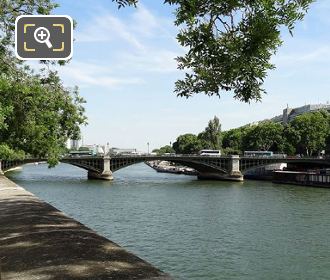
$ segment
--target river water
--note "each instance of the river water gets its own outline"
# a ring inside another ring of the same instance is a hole
[[[199,181],[192,177],[182,175],[160,174],[143,164],[135,165],[116,172],[114,182],[87,180],[85,171],[69,165],[61,164],[57,168],[49,170],[46,165],[26,165],[22,171],[8,173],[10,178],[36,195],[98,232],[178,279],[205,279],[209,280],[228,279],[291,279],[330,279],[330,189],[312,188],[284,185],[278,185],[267,182],[249,181],[242,183],[237,182]]]

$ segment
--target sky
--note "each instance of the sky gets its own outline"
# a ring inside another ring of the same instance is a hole
[[[151,150],[174,142],[178,135],[186,133],[199,133],[205,128],[209,120],[216,116],[220,118],[223,130],[238,127],[245,124],[279,115],[286,106],[297,107],[307,104],[325,103],[330,101],[330,23],[330,0],[318,0],[311,7],[304,21],[297,23],[293,38],[286,30],[282,33],[283,45],[272,59],[276,66],[276,70],[270,71],[264,85],[267,92],[263,97],[262,102],[242,103],[234,99],[231,93],[224,92],[221,97],[210,97],[200,94],[188,99],[177,97],[174,92],[174,82],[185,74],[178,70],[174,58],[186,52],[176,41],[178,28],[174,26],[174,8],[163,4],[163,0],[141,0],[137,8],[127,8],[118,10],[116,5],[110,0],[59,0],[60,7],[52,13],[71,16],[78,23],[74,33],[75,40],[72,61],[67,66],[57,68],[65,86],[79,86],[81,95],[87,101],[86,110],[88,125],[82,128],[83,144],[105,144],[109,142],[111,147],[136,148],[141,151],[147,151],[147,142]]]

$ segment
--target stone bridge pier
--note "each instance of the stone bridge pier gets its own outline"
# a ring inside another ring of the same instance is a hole
[[[101,172],[97,172],[92,170],[88,170],[88,179],[94,179],[109,180],[113,180],[113,174],[111,170],[111,160],[109,156],[105,156],[103,159],[103,169]]]
[[[224,173],[219,171],[218,169],[214,169],[208,168],[204,170],[199,170],[198,179],[203,180],[220,180],[239,181],[243,181],[244,177],[240,170],[240,157],[237,155],[232,155],[227,161],[225,170],[228,171]]]

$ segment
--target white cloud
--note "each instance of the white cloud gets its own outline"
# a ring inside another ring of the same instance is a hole
[[[142,5],[139,5],[139,6],[134,14],[133,13],[132,20],[133,18],[132,30],[139,34],[143,35],[144,36],[151,36],[154,34],[155,30],[162,28],[161,27],[157,18],[146,8]]]
[[[112,67],[119,70],[126,69],[140,74],[142,72],[161,72],[168,73],[177,71],[177,64],[175,60],[176,57],[183,54],[184,50],[174,39],[176,35],[176,31],[168,18],[158,17],[141,4],[136,10],[126,18],[114,15],[110,13],[99,14],[90,20],[88,26],[83,27],[76,35],[78,48],[82,43],[97,43],[96,47],[92,47],[92,51],[107,44],[109,45],[109,49],[114,48],[111,60]]]
[[[123,77],[119,77],[115,76],[109,68],[93,63],[89,63],[74,61],[66,66],[58,69],[61,76],[65,83],[66,84],[71,86],[72,85],[77,84],[82,87],[85,87],[93,85],[109,88],[112,88],[120,86],[136,84],[141,84],[145,82],[139,78]]]
[[[146,37],[156,37],[158,38],[162,36],[173,37],[173,35],[168,30],[174,27],[169,25],[169,22],[167,18],[156,17],[147,8],[140,4],[138,8],[132,13],[128,19],[123,19],[115,16],[109,12],[101,14],[97,13],[97,16],[95,16],[89,21],[88,25],[79,30],[79,25],[76,34],[76,42],[113,42],[117,40],[123,40],[130,44],[131,46],[140,50],[145,50],[143,39]]]
[[[76,39],[78,43],[81,42],[107,42],[116,40],[121,39],[132,45],[135,48],[143,50],[144,48],[143,44],[139,41],[133,33],[129,31],[125,24],[120,20],[110,14],[105,14],[107,15],[99,16],[95,17],[89,25],[84,30],[80,32],[78,30]]]
[[[153,49],[146,53],[122,53],[119,58],[123,62],[119,66],[120,68],[133,69],[137,71],[149,72],[166,73],[177,72],[177,63],[175,59],[179,54],[175,52],[167,50],[163,50]]]
[[[317,63],[321,62],[330,61],[330,48],[328,45],[320,46],[309,46],[305,45],[305,49],[301,51],[293,50],[279,55],[274,57],[273,61],[277,64],[285,65],[290,66],[297,66],[297,64],[304,64]]]

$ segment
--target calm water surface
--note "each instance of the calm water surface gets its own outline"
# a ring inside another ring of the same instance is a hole
[[[274,184],[266,182],[249,181],[242,183],[199,181],[183,175],[159,174],[143,164],[133,166],[116,172],[114,182],[90,181],[86,180],[86,172],[68,165],[62,164],[56,168],[48,170],[46,165],[27,165],[21,172],[13,172],[9,175],[11,179],[51,204],[105,236],[170,274],[176,279],[295,279],[330,279],[330,189],[309,188]]]

